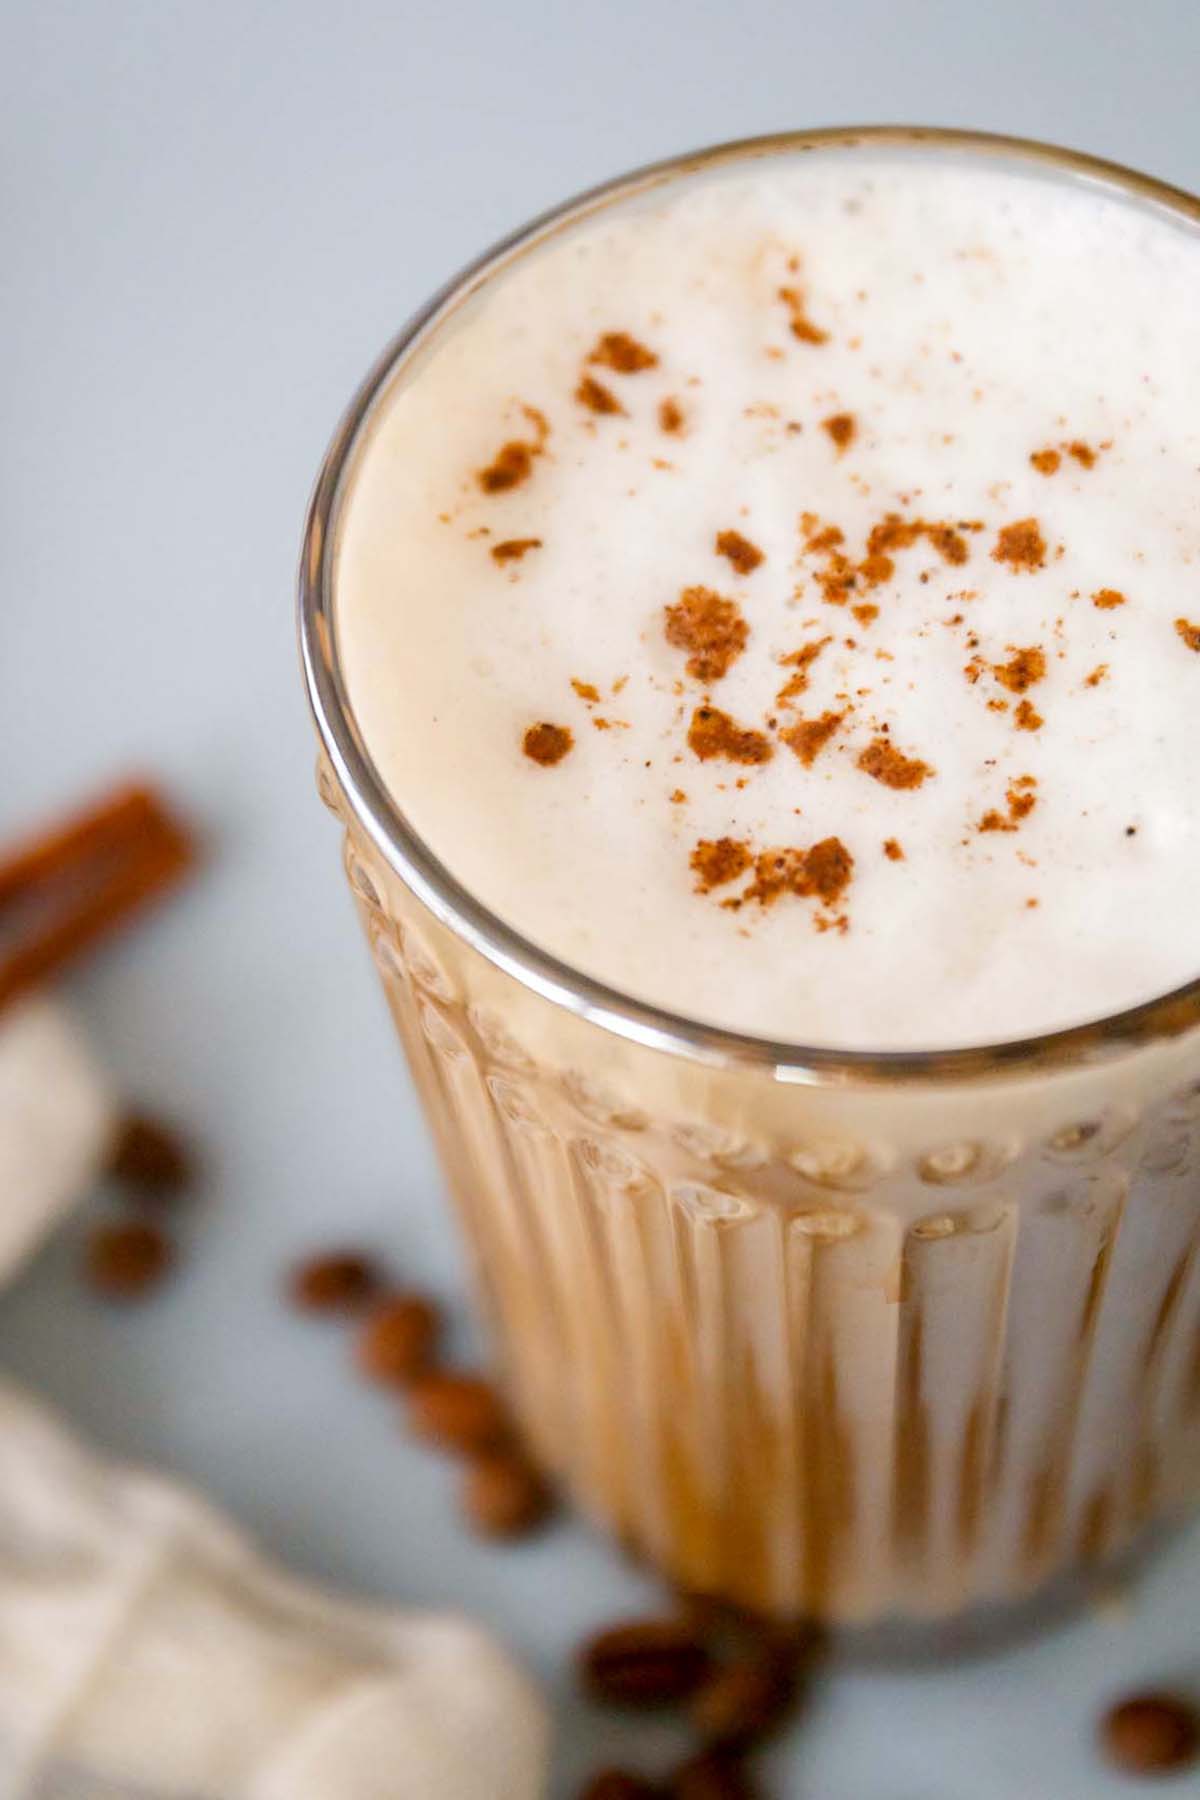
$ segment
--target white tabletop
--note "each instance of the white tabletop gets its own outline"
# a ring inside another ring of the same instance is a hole
[[[282,1558],[370,1594],[470,1607],[534,1663],[560,1702],[559,1795],[600,1757],[611,1723],[571,1698],[564,1651],[578,1633],[654,1593],[575,1524],[510,1554],[479,1546],[456,1524],[450,1469],[404,1443],[391,1409],[350,1377],[344,1340],[279,1305],[280,1270],[301,1248],[339,1238],[374,1243],[417,1281],[458,1294],[462,1271],[428,1148],[340,879],[334,829],[312,795],[312,744],[293,651],[292,580],[306,493],[336,415],[371,358],[422,296],[492,238],[572,190],[686,145],[793,125],[885,119],[980,126],[1074,143],[1200,190],[1200,9],[1186,0],[1017,0],[987,8],[956,0],[843,0],[827,9],[774,0],[609,0],[606,6],[458,4],[166,4],[155,0],[8,7],[0,74],[0,154],[4,175],[0,343],[6,429],[0,479],[5,591],[0,624],[0,835],[136,765],[158,772],[206,830],[210,867],[182,901],[71,984],[99,1043],[131,1091],[190,1124],[210,1163],[203,1201],[187,1219],[184,1276],[135,1317],[89,1302],[77,1283],[78,1225],[50,1246],[0,1309],[0,1358],[109,1446],[167,1465],[201,1482]],[[1196,1534],[1156,1562],[1122,1614],[1090,1615],[1019,1650],[935,1673],[835,1670],[808,1722],[771,1763],[771,1793],[849,1800],[1112,1800],[1137,1790],[1103,1773],[1090,1748],[1091,1721],[1107,1695],[1147,1679],[1196,1681]],[[620,1727],[609,1747],[666,1753],[669,1727]]]

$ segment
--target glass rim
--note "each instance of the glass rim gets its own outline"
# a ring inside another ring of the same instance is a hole
[[[1200,1021],[1200,977],[1120,1011],[1031,1036],[948,1048],[877,1050],[802,1044],[719,1027],[635,997],[557,958],[495,914],[455,877],[411,825],[374,765],[353,711],[337,651],[332,563],[348,468],[384,391],[394,375],[454,310],[507,265],[597,210],[704,168],[786,152],[880,146],[931,148],[1031,162],[1200,224],[1200,198],[1155,178],[1086,153],[1014,136],[937,127],[870,125],[790,131],[720,143],[651,163],[587,189],[538,215],[493,244],[438,289],[406,322],[368,371],[337,426],[314,485],[305,525],[298,581],[299,635],[303,672],[319,738],[358,824],[398,876],[440,922],[492,964],[539,996],[588,1021],[646,1047],[714,1066],[742,1065],[769,1071],[777,1080],[812,1085],[984,1078],[1075,1066],[1185,1032]]]

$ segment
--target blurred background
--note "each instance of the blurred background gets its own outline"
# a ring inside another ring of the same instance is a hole
[[[335,831],[313,793],[314,753],[294,649],[293,578],[307,493],[338,414],[373,357],[417,303],[490,240],[567,194],[636,164],[712,140],[791,127],[881,120],[967,126],[1041,137],[1111,157],[1200,191],[1200,8],[1186,0],[1013,0],[996,7],[962,1],[608,0],[608,5],[340,4],[91,0],[8,4],[0,76],[3,599],[0,603],[0,841],[132,768],[159,777],[203,832],[207,867],[178,902],[91,963],[69,986],[122,1089],[188,1126],[206,1162],[202,1202],[181,1225],[187,1259],[179,1281],[133,1316],[88,1300],[76,1279],[80,1225],[67,1226],[0,1303],[0,1361],[106,1445],[194,1479],[296,1568],[376,1597],[470,1608],[513,1643],[552,1688],[561,1724],[556,1795],[598,1760],[607,1724],[571,1697],[566,1652],[580,1633],[654,1594],[576,1523],[508,1553],[482,1546],[457,1524],[450,1470],[405,1442],[388,1407],[350,1378],[345,1341],[299,1321],[281,1302],[281,1270],[308,1247],[345,1239],[377,1247],[421,1285],[459,1296],[463,1272],[425,1138],[343,887]],[[768,1761],[772,1793],[840,1800],[1072,1800],[1131,1791],[1094,1761],[1092,1720],[1115,1690],[1200,1675],[1194,1625],[1200,1538],[1174,1544],[1131,1595],[1036,1642],[933,1674],[855,1667],[834,1672],[806,1723]],[[667,1726],[625,1732],[652,1751]]]

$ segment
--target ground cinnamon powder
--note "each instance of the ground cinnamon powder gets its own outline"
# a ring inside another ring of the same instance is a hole
[[[716,708],[705,705],[694,710],[688,734],[688,745],[702,762],[718,757],[741,764],[763,764],[773,756],[773,747],[764,733],[737,725],[730,715]]]
[[[485,493],[493,494],[509,490],[527,480],[532,472],[534,458],[541,454],[550,433],[549,421],[540,409],[523,403],[520,409],[534,429],[534,441],[513,439],[503,445],[490,465],[478,471],[476,477],[478,484]]]
[[[953,565],[960,565],[968,559],[969,552],[966,540],[959,530],[947,524],[934,522],[925,524],[925,536],[946,562]]]
[[[838,837],[828,837],[806,850],[787,847],[764,851],[755,859],[755,880],[742,896],[743,900],[753,900],[764,906],[772,904],[786,892],[802,898],[818,898],[827,905],[833,904],[843,894],[851,879],[854,863],[853,856]]]
[[[590,363],[607,367],[617,373],[632,374],[657,366],[659,359],[657,354],[625,332],[609,332],[603,334],[588,358]]]
[[[1016,571],[1031,571],[1042,568],[1045,563],[1047,546],[1037,520],[1031,517],[1013,523],[1000,529],[996,544],[991,553],[993,560],[1007,564]]]
[[[1126,604],[1126,597],[1122,592],[1108,588],[1102,588],[1091,595],[1093,603],[1098,609],[1105,610],[1113,609]]]
[[[969,551],[964,530],[975,528],[973,524],[957,526],[945,521],[906,518],[891,511],[871,529],[867,539],[867,560],[880,559],[887,561],[891,553],[910,548],[922,538],[926,539],[945,561],[953,565],[960,565],[968,559]],[[888,579],[893,571],[890,565],[885,570],[880,562],[878,578]]]
[[[752,857],[749,845],[744,842],[727,837],[715,840],[700,839],[691,854],[690,866],[697,877],[697,891],[705,893],[738,877],[751,865]]]
[[[668,396],[660,402],[658,413],[659,427],[665,434],[678,435],[683,431],[685,420],[684,412],[678,401]]]
[[[794,753],[805,767],[810,767],[820,753],[842,724],[845,713],[826,711],[820,717],[808,720],[802,720],[781,732],[782,739]]]
[[[853,413],[843,412],[829,416],[822,421],[822,427],[830,438],[838,453],[842,454],[853,441],[857,433],[857,422]]]
[[[721,679],[746,647],[750,628],[735,602],[704,586],[693,586],[683,590],[677,603],[665,608],[665,637],[672,647],[688,651],[687,672],[697,680],[709,682]]]
[[[746,574],[757,568],[764,560],[764,552],[734,528],[717,532],[715,543],[717,553],[727,558],[737,573]]]
[[[831,552],[824,571],[818,572],[817,579],[826,602],[831,605],[845,606],[856,585],[857,573],[850,559],[840,552]]]
[[[895,565],[892,557],[872,551],[859,563],[857,572],[861,576],[868,588],[879,586],[891,578],[895,571]]]
[[[795,891],[802,894],[813,894],[827,904],[831,904],[843,894],[850,881],[853,869],[853,856],[838,837],[831,836],[819,842],[806,852],[803,885],[795,887]]]
[[[919,520],[907,520],[897,513],[889,512],[871,528],[867,540],[867,550],[872,556],[908,548],[917,542],[924,529],[923,522]]]
[[[976,829],[980,832],[1013,832],[1018,829],[1020,821],[1029,815],[1037,804],[1036,795],[1030,790],[1036,786],[1036,778],[1028,774],[1016,778],[1010,785],[1006,792],[1007,815],[990,808],[983,816]]]
[[[845,542],[844,532],[835,525],[822,526],[820,519],[817,515],[807,512],[801,515],[801,528],[806,540],[805,547],[810,553],[823,554],[837,548]]]
[[[478,471],[477,480],[484,492],[494,494],[513,488],[527,480],[532,471],[535,450],[527,443],[519,440],[512,440],[503,445],[490,465]]]
[[[837,525],[823,525],[817,514],[803,513],[800,520],[806,554],[824,556],[826,566],[815,575],[827,604],[844,605],[860,582],[870,589],[889,581],[895,573],[895,554],[925,538],[946,563],[957,566],[967,561],[970,552],[964,531],[979,529],[976,522],[951,523],[921,519],[909,519],[890,511],[872,527],[867,537],[864,557],[856,562],[844,551],[845,535]]]
[[[781,665],[795,670],[776,694],[777,705],[790,705],[809,685],[809,668],[832,638],[826,636],[780,658]]]
[[[1190,650],[1200,653],[1200,627],[1183,617],[1175,619],[1175,628],[1181,639]]]
[[[1044,652],[1038,645],[1024,648],[1014,649],[1008,663],[992,665],[992,672],[998,681],[1011,692],[1022,695],[1030,687],[1044,678],[1047,666]]]
[[[575,399],[596,415],[612,415],[621,414],[625,411],[611,390],[591,376],[585,374],[581,379],[575,391]]]
[[[857,760],[858,767],[883,785],[896,790],[907,790],[919,788],[927,778],[935,773],[934,769],[922,760],[905,756],[886,737],[880,735],[862,752]]]
[[[1044,722],[1043,718],[1028,699],[1022,699],[1017,706],[1014,713],[1014,723],[1018,729],[1029,731],[1035,731],[1041,728]]]
[[[778,290],[778,298],[790,309],[790,331],[798,340],[813,345],[822,345],[828,341],[829,333],[812,322],[807,313],[805,298],[800,290],[794,287],[783,287]]]
[[[1031,453],[1029,461],[1041,474],[1049,476],[1059,470],[1064,452],[1082,467],[1091,470],[1097,461],[1097,451],[1084,441],[1076,439],[1062,444],[1058,448],[1048,447]],[[1100,448],[1109,448],[1110,444],[1106,441]]]
[[[569,728],[548,722],[540,722],[529,727],[524,735],[523,746],[525,755],[542,766],[551,766],[561,761],[573,747],[573,735]]]
[[[503,540],[492,546],[490,554],[497,563],[503,565],[523,558],[528,551],[542,547],[542,539],[534,537]]]

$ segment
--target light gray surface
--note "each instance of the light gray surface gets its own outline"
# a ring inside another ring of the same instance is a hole
[[[1005,129],[1077,144],[1200,189],[1200,10],[1188,0],[909,4],[667,3],[276,6],[110,2],[7,7],[0,81],[3,599],[0,616],[0,834],[137,764],[162,774],[207,830],[212,863],[187,899],[72,985],[101,1045],[132,1091],[186,1119],[210,1156],[205,1202],[187,1222],[188,1268],[178,1285],[134,1318],[107,1313],[82,1298],[74,1274],[78,1232],[67,1230],[0,1308],[0,1358],[112,1447],[164,1463],[202,1482],[282,1557],[370,1593],[468,1606],[507,1633],[563,1698],[560,1788],[596,1758],[606,1722],[567,1702],[562,1655],[575,1634],[650,1592],[576,1526],[511,1555],[480,1548],[455,1525],[450,1471],[404,1445],[388,1407],[348,1377],[345,1341],[278,1306],[279,1270],[300,1247],[338,1237],[377,1242],[416,1278],[452,1292],[461,1272],[424,1139],[340,882],[334,830],[312,796],[312,751],[293,649],[292,574],[306,492],[336,415],[376,350],[427,292],[494,236],[573,189],[685,145],[792,125],[889,118]],[[1103,1696],[1138,1679],[1200,1676],[1194,1624],[1200,1543],[1194,1535],[1156,1565],[1127,1618],[1088,1619],[1023,1650],[936,1675],[845,1672],[833,1677],[807,1727],[774,1763],[772,1793],[838,1800],[1082,1800],[1135,1791],[1098,1770],[1087,1735]],[[658,1727],[627,1734],[652,1750]]]

